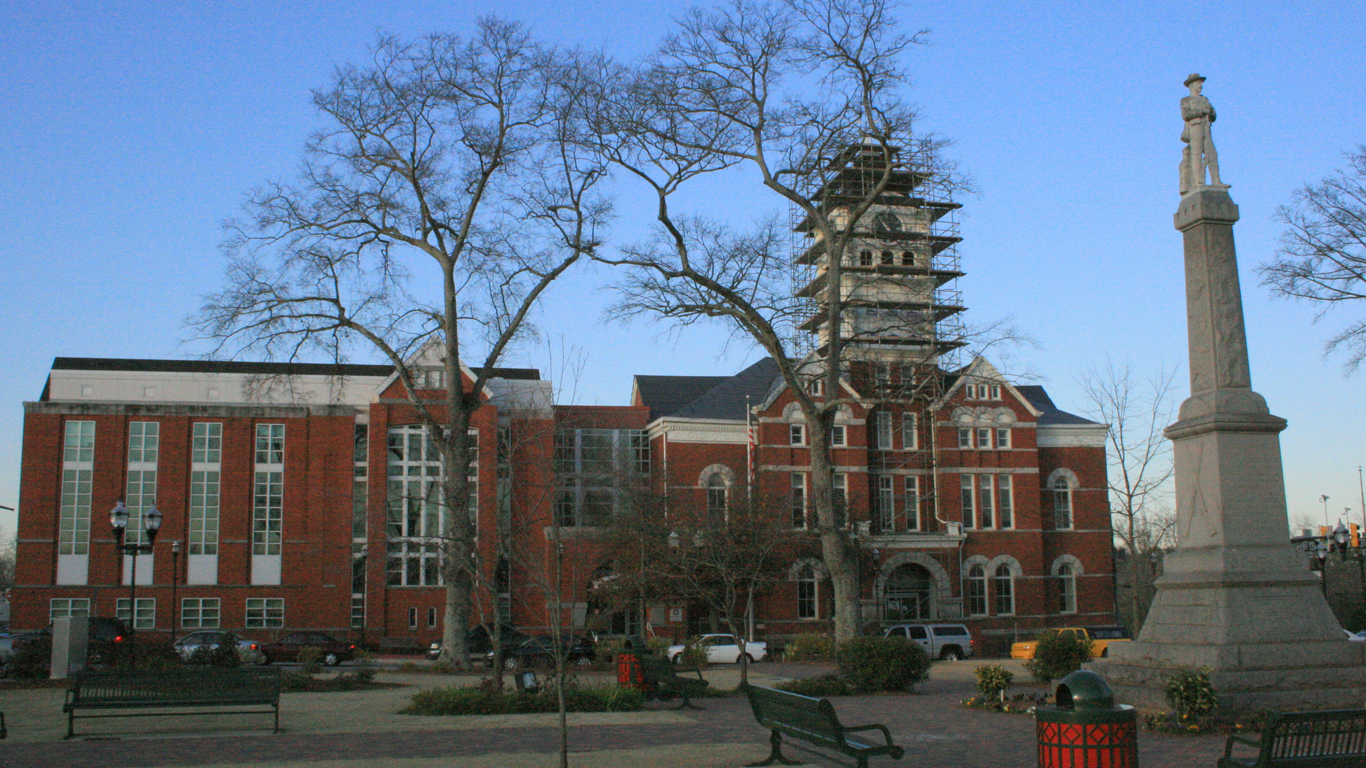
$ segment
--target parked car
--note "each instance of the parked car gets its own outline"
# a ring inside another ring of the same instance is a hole
[[[87,640],[87,661],[92,664],[101,664],[114,661],[130,636],[128,629],[121,619],[110,617],[89,617]],[[0,658],[8,657],[28,646],[38,643],[51,643],[52,635],[51,627],[14,634],[0,642]]]
[[[189,661],[196,651],[203,649],[211,650],[224,645],[236,645],[237,654],[242,663],[250,665],[262,664],[266,662],[266,655],[261,651],[262,644],[257,641],[241,637],[229,632],[217,630],[199,630],[191,633],[177,640],[173,645],[176,652],[183,660]]]
[[[1108,647],[1113,643],[1131,641],[1126,630],[1118,626],[1098,626],[1094,627],[1068,627],[1047,630],[1039,636],[1055,633],[1076,635],[1090,641],[1091,654],[1095,658],[1103,658],[1108,656]],[[1012,643],[1010,655],[1012,659],[1030,660],[1034,658],[1038,642],[1038,638]]]
[[[976,640],[967,627],[961,624],[900,624],[888,627],[883,632],[882,637],[899,637],[913,640],[920,644],[930,658],[953,661],[969,658],[974,654]]]
[[[551,635],[539,635],[525,640],[519,644],[504,650],[503,663],[505,669],[513,669],[531,667],[554,667],[555,641]],[[591,640],[573,635],[566,635],[561,638],[561,645],[568,663],[579,666],[591,665],[595,657],[595,646]],[[492,651],[484,654],[489,664],[493,664]]]
[[[485,624],[478,624],[467,632],[466,646],[472,658],[485,658],[492,648],[491,631]],[[504,625],[501,629],[501,643],[505,654],[510,650],[528,639],[527,635],[510,626]],[[430,645],[426,653],[426,657],[431,660],[437,659],[443,647],[443,641],[439,640]]]
[[[707,663],[739,663],[742,656],[741,648],[734,636],[729,634],[707,634],[701,636],[700,642],[707,652]],[[767,656],[767,643],[745,641],[743,654],[748,657],[751,662],[764,660]],[[670,661],[676,664],[681,663],[685,645],[674,645],[667,648],[665,652]]]
[[[262,645],[260,650],[264,656],[264,665],[282,661],[297,662],[302,651],[307,648],[316,648],[322,651],[322,663],[327,666],[333,666],[354,658],[357,650],[357,645],[346,643],[322,632],[296,632],[287,635],[276,642]]]

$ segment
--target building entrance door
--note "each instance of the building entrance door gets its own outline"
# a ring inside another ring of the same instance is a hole
[[[892,622],[910,621],[935,618],[933,596],[935,583],[932,576],[926,568],[913,563],[898,566],[885,582],[883,598],[883,622]]]

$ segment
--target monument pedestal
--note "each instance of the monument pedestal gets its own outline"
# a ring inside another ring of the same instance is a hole
[[[1117,701],[1151,709],[1169,709],[1163,690],[1169,677],[1178,671],[1208,669],[1222,709],[1242,711],[1366,706],[1366,644],[1348,642],[1305,562],[1290,545],[1278,435],[1287,422],[1270,414],[1263,398],[1252,390],[1232,229],[1239,212],[1224,188],[1204,188],[1186,195],[1174,220],[1185,241],[1191,396],[1181,405],[1180,419],[1165,431],[1174,444],[1177,508],[1177,550],[1167,555],[1152,608],[1136,642],[1110,645],[1110,657],[1089,665],[1112,685]]]

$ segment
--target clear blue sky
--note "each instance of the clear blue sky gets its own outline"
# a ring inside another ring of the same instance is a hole
[[[1313,307],[1269,299],[1252,270],[1275,249],[1278,230],[1271,213],[1295,188],[1341,165],[1343,152],[1366,140],[1366,5],[1340,2],[1076,3],[913,3],[902,10],[907,28],[932,28],[931,44],[907,54],[916,81],[907,95],[924,109],[923,127],[957,140],[951,151],[981,190],[965,203],[962,292],[979,319],[1013,314],[1044,346],[1025,355],[1063,409],[1081,410],[1074,376],[1110,355],[1141,370],[1180,365],[1180,398],[1187,394],[1181,238],[1173,228],[1183,79],[1198,70],[1220,115],[1214,133],[1225,180],[1244,217],[1236,228],[1255,387],[1291,425],[1282,437],[1290,515],[1323,518],[1322,493],[1335,520],[1348,505],[1361,520],[1357,470],[1366,460],[1358,432],[1366,418],[1361,376],[1344,379],[1338,359],[1321,357],[1321,339],[1364,307],[1346,307],[1316,326]],[[37,400],[54,356],[161,358],[194,355],[181,322],[222,279],[219,222],[236,212],[243,192],[262,180],[289,177],[315,119],[308,90],[326,83],[333,65],[360,59],[378,29],[405,35],[468,29],[476,15],[493,12],[526,22],[546,38],[630,57],[646,49],[685,2],[496,3],[485,0],[251,3],[35,2],[12,0],[0,9],[0,200],[0,506],[17,505],[23,401]],[[539,321],[554,344],[580,350],[587,364],[566,398],[580,403],[625,404],[633,373],[728,373],[757,357],[745,343],[723,344],[715,332],[659,338],[658,329],[586,323],[609,298],[593,291],[608,275],[586,269],[554,294]],[[548,353],[532,351],[508,364],[535,365],[560,376]],[[738,197],[733,210],[760,210],[770,199]],[[623,221],[615,235],[619,242],[639,237],[637,225]],[[0,512],[0,527],[12,533],[13,517]],[[629,187],[622,209],[633,212]]]

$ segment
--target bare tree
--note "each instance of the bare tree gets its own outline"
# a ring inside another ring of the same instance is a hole
[[[1128,552],[1126,562],[1132,587],[1130,611],[1136,627],[1141,620],[1140,604],[1145,580],[1151,581],[1151,572],[1143,570],[1153,554],[1173,544],[1175,517],[1171,501],[1171,481],[1174,475],[1171,443],[1162,432],[1172,419],[1173,409],[1171,391],[1176,371],[1163,367],[1146,380],[1140,380],[1127,364],[1119,368],[1108,357],[1104,366],[1086,371],[1078,378],[1089,408],[1084,413],[1107,427],[1107,478],[1114,533]]]
[[[367,65],[342,67],[312,98],[327,124],[306,143],[300,179],[294,184],[272,183],[249,195],[245,220],[229,223],[227,288],[208,297],[192,324],[215,344],[213,354],[250,354],[291,361],[315,356],[342,363],[355,354],[377,355],[394,365],[409,402],[440,457],[442,475],[432,492],[444,513],[438,537],[446,596],[443,659],[467,666],[465,642],[473,585],[482,566],[475,545],[476,518],[465,513],[471,490],[468,475],[477,447],[468,427],[503,354],[532,331],[527,319],[541,293],[592,248],[608,206],[594,194],[604,169],[577,149],[585,74],[569,58],[539,46],[520,25],[485,17],[469,38],[439,33],[411,43],[380,36]]]
[[[841,264],[858,227],[905,167],[897,159],[897,142],[910,139],[915,112],[899,96],[908,79],[897,59],[907,48],[923,42],[925,31],[902,35],[889,1],[853,4],[822,0],[736,0],[723,8],[689,11],[647,64],[636,69],[606,68],[595,127],[599,151],[655,194],[658,226],[655,240],[628,250],[612,262],[632,268],[622,283],[617,317],[657,316],[682,326],[718,319],[771,355],[810,428],[811,498],[835,601],[835,635],[841,641],[857,634],[860,623],[857,539],[836,511],[829,439],[836,414],[845,406],[848,336],[833,330],[813,349],[800,325],[812,317],[813,299],[831,329],[841,329],[852,300],[842,292]],[[825,279],[816,296],[799,296],[786,230],[776,217],[743,230],[672,211],[675,195],[703,177],[735,166],[751,172],[778,204],[795,207],[822,251]],[[874,156],[875,171],[862,188],[846,197],[826,186],[837,178],[845,152],[861,147]]]
[[[1278,209],[1275,216],[1287,226],[1275,258],[1259,268],[1263,284],[1269,287],[1274,295],[1323,303],[1315,320],[1322,319],[1335,304],[1366,299],[1366,145],[1360,145],[1355,152],[1347,154],[1348,166],[1323,179],[1316,185],[1306,185],[1292,194],[1291,203]],[[1326,344],[1326,352],[1341,350],[1347,353],[1346,372],[1355,372],[1366,358],[1366,319],[1353,322],[1330,338]]]

